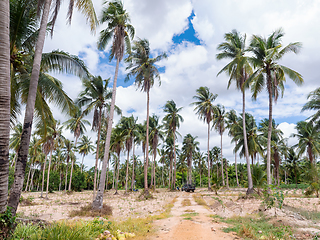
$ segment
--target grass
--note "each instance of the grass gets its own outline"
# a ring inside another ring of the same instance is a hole
[[[146,239],[146,236],[153,232],[152,222],[155,220],[166,218],[170,216],[171,209],[176,201],[175,197],[171,202],[166,205],[163,212],[158,215],[151,216],[144,218],[130,218],[124,221],[108,221],[107,219],[101,220],[97,218],[90,221],[63,221],[55,222],[48,226],[43,228],[38,225],[27,224],[18,224],[18,225],[12,239],[13,240],[27,239],[32,240],[60,240],[58,239],[70,240],[95,239],[106,230],[110,230],[111,234],[116,235],[117,230],[124,232],[134,233],[136,235],[134,239],[139,240]],[[91,213],[91,205],[89,211],[86,207],[78,212],[85,214]]]
[[[252,239],[256,240],[261,239],[292,239],[292,230],[290,226],[286,226],[282,223],[276,224],[278,223],[269,223],[267,219],[263,217],[259,218],[260,217],[236,217],[227,219],[215,216],[211,216],[214,218],[218,218],[221,222],[222,221],[231,225],[231,227],[225,228],[222,230],[225,232],[235,232],[241,237],[245,239]]]
[[[320,220],[320,212],[316,211],[311,211],[305,210],[301,208],[296,208],[291,206],[285,205],[284,208],[291,211],[299,214],[303,217],[307,219],[307,220],[318,221]]]
[[[79,210],[74,210],[70,212],[69,216],[71,217],[80,216],[93,217],[97,217],[99,216],[104,217],[112,215],[112,208],[109,206],[105,204],[104,203],[102,209],[98,210],[93,210],[91,204],[81,207]]]
[[[191,206],[191,201],[188,199],[184,199],[182,202],[182,206]]]
[[[200,194],[194,194],[193,196],[194,200],[198,205],[202,205],[203,206],[208,207],[207,204],[203,198]]]
[[[182,219],[187,220],[192,220],[192,217],[200,215],[198,214],[200,213],[193,212],[191,213],[186,213],[181,215],[181,217],[185,217]]]

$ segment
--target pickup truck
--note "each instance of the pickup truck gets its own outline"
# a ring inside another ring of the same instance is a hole
[[[194,192],[195,188],[195,185],[190,184],[186,184],[180,189],[183,191],[190,192]]]

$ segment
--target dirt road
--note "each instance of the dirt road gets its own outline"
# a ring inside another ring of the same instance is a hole
[[[223,223],[218,223],[214,222],[212,217],[208,217],[213,213],[208,209],[203,206],[197,204],[192,197],[193,193],[181,193],[171,210],[171,217],[166,219],[159,220],[155,222],[155,226],[158,229],[156,233],[153,237],[149,238],[151,240],[161,239],[180,240],[213,240],[223,239],[227,240],[240,239],[235,233],[224,233],[221,229],[228,226]],[[187,202],[189,206],[184,206],[183,201],[185,203]]]

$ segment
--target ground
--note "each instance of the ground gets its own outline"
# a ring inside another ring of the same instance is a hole
[[[318,198],[307,198],[302,195],[301,191],[284,191],[285,197],[282,209],[266,209],[262,207],[262,200],[257,198],[245,199],[245,189],[220,190],[218,195],[205,189],[196,189],[195,193],[177,192],[171,192],[166,189],[160,189],[152,193],[155,198],[144,201],[138,200],[139,192],[135,192],[125,195],[123,191],[119,191],[120,194],[114,196],[114,191],[110,190],[104,194],[104,203],[110,205],[113,210],[112,216],[107,219],[111,220],[120,221],[130,218],[143,218],[152,215],[158,215],[164,211],[169,203],[173,203],[169,217],[153,221],[153,227],[154,231],[147,238],[151,240],[158,239],[184,239],[188,240],[199,239],[241,239],[233,232],[225,233],[222,229],[229,226],[222,221],[216,221],[213,216],[219,216],[225,218],[252,216],[261,213],[268,217],[277,224],[288,225],[294,227],[300,234],[305,234],[301,239],[313,239],[308,237],[320,232],[320,225],[319,218],[306,217],[306,214],[317,214],[320,210],[320,203]],[[49,194],[49,199],[40,198],[40,193],[23,193],[22,196],[24,200],[19,206],[18,211],[19,216],[23,218],[31,218],[40,219],[48,221],[80,219],[79,217],[70,218],[68,213],[85,205],[91,204],[92,200],[92,191],[85,191],[77,193],[75,192],[69,195],[63,192],[57,192]],[[93,219],[88,217],[84,218],[81,219]]]

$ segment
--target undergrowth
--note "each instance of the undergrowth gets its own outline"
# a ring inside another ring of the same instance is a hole
[[[225,228],[224,227],[223,231],[228,233],[229,232],[235,232],[241,237],[245,239],[292,239],[292,227],[281,224],[269,223],[267,219],[263,217],[259,218],[245,217],[236,217],[227,219],[219,217],[219,221],[222,221],[233,226]],[[215,218],[217,216],[211,216]]]
[[[91,204],[81,207],[79,210],[74,210],[70,212],[69,216],[72,217],[78,216],[95,217],[104,217],[112,215],[112,207],[109,206],[105,204],[103,204],[103,207],[99,210],[95,210],[93,209]]]

